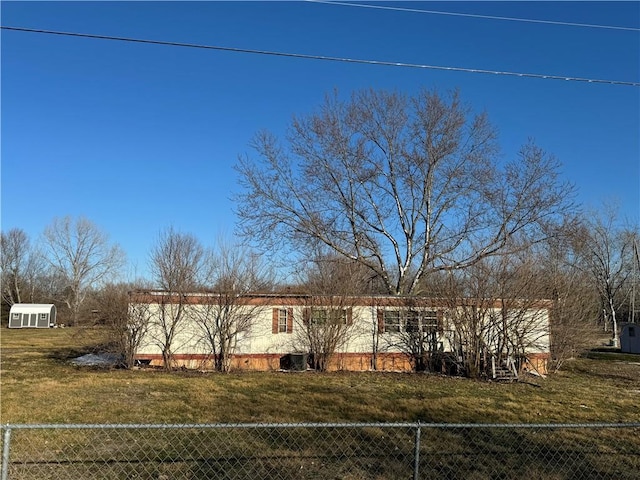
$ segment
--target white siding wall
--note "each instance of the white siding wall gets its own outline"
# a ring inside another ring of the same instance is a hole
[[[270,305],[262,307],[247,307],[246,311],[251,313],[253,317],[250,331],[242,334],[235,350],[235,354],[284,354],[298,351],[303,347],[302,332],[304,328],[303,319],[303,307],[293,307],[293,333],[272,333],[273,309],[292,308],[288,306]],[[184,316],[178,325],[172,348],[173,354],[206,354],[210,352],[207,344],[203,339],[203,330],[199,323],[195,321],[193,312],[205,308],[199,305],[189,305],[183,312]],[[339,351],[356,353],[361,352],[370,352],[372,348],[372,341],[373,329],[377,327],[377,317],[370,307],[354,307],[352,314],[352,323],[349,327],[349,342]],[[137,354],[161,354],[161,343],[156,339],[162,339],[162,329],[155,320],[151,325],[145,338]],[[152,317],[158,319],[160,314],[160,306],[152,303],[151,308]]]
[[[235,352],[237,354],[284,354],[303,350],[304,341],[300,338],[304,328],[303,321],[303,307],[272,304],[261,307],[247,307],[246,311],[252,313],[253,319],[250,330],[240,336]],[[352,308],[352,324],[349,328],[348,342],[338,351],[352,353],[365,353],[373,351],[373,340],[378,328],[377,308],[369,306],[360,306]],[[211,352],[203,336],[201,327],[193,318],[193,313],[205,307],[199,305],[189,305],[185,310],[183,319],[179,324],[172,348],[173,354],[188,354],[205,355]],[[542,353],[549,352],[549,319],[547,309],[529,311],[518,321],[523,333],[523,341],[527,346],[527,351],[531,353]],[[293,333],[272,333],[273,308],[293,308]],[[152,324],[137,354],[161,355],[161,343],[153,338],[162,338],[161,329],[156,325]],[[398,344],[399,334],[389,333],[379,333],[379,343],[380,351],[389,352],[399,352]],[[445,332],[439,339],[445,351],[452,349],[448,341],[451,337],[451,330]],[[160,310],[159,305],[153,303],[150,307],[156,318]],[[445,328],[452,327],[445,314]]]

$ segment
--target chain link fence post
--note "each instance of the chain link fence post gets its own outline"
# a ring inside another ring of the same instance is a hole
[[[2,465],[1,476],[1,480],[8,480],[9,459],[10,445],[11,433],[11,429],[8,425],[4,430],[3,441]]]
[[[421,437],[421,426],[418,420],[416,428],[415,440],[414,451],[414,465],[413,480],[418,480],[419,478],[420,451]]]

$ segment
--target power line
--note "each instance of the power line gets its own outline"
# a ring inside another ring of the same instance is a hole
[[[439,11],[398,7],[393,7],[377,5],[348,3],[346,2],[317,0],[305,0],[311,3],[318,3],[332,5],[368,8],[417,13],[421,13],[476,18],[498,20],[533,23],[592,28],[633,31],[640,32],[640,28],[597,24],[592,24],[569,22],[556,21],[509,17],[486,15]]]
[[[106,40],[148,44],[203,49],[285,57],[314,60],[319,60],[350,63],[361,64],[436,70],[497,75],[554,80],[558,80],[640,87],[640,82],[597,79],[566,76],[491,70],[409,63],[348,58],[261,50],[175,42],[90,34],[46,30],[6,26],[0,26],[1,29],[15,31],[65,36]]]

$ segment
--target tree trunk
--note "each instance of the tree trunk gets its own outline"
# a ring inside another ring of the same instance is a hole
[[[615,348],[619,348],[619,336],[617,326],[617,321],[615,308],[612,297],[609,300],[609,305],[611,313],[612,329],[612,344]]]

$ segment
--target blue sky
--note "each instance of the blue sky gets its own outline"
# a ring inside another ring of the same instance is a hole
[[[421,88],[457,89],[475,111],[486,110],[499,132],[504,157],[513,156],[528,137],[561,160],[565,178],[576,184],[582,204],[596,206],[605,199],[618,201],[622,215],[637,223],[640,207],[640,91],[638,87],[332,62],[36,34],[3,30],[1,34],[2,229],[22,228],[35,240],[54,217],[84,215],[105,230],[127,253],[135,274],[146,273],[148,253],[161,229],[172,225],[180,231],[192,233],[209,246],[220,236],[232,236],[236,220],[232,198],[238,187],[234,166],[239,154],[250,153],[249,140],[262,128],[281,134],[293,115],[313,112],[327,92],[337,89],[346,98],[352,91],[369,87],[414,93]],[[1,2],[1,25],[304,54],[640,82],[640,32],[520,22],[299,2]],[[376,2],[382,6],[640,28],[640,2]]]

